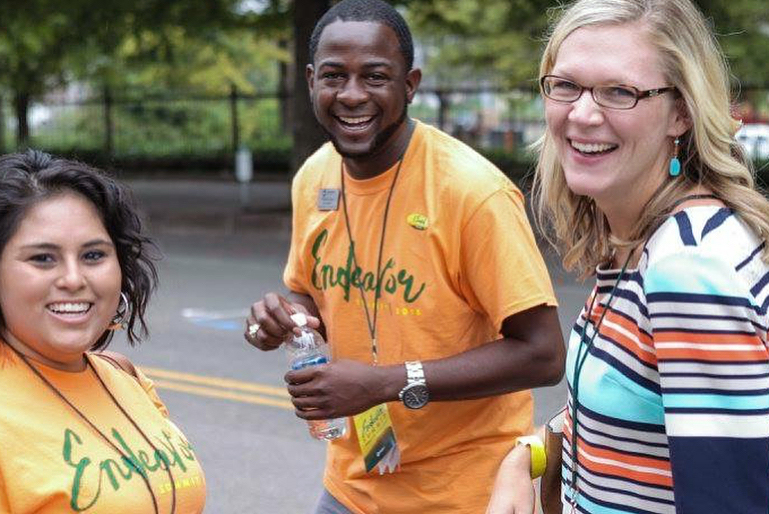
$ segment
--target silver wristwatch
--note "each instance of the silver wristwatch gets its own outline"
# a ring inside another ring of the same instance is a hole
[[[407,378],[407,385],[399,392],[399,399],[403,402],[404,406],[410,409],[419,409],[425,406],[429,400],[429,392],[426,383],[423,367],[420,361],[411,361],[405,363]]]

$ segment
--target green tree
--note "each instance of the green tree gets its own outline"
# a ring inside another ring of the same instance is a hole
[[[407,14],[418,37],[427,44],[428,58],[427,71],[438,83],[455,84],[487,76],[504,85],[535,85],[530,81],[535,78],[549,20],[563,2],[555,0],[414,0],[407,3]],[[769,89],[769,3],[765,0],[694,0],[709,19],[728,58],[735,77],[743,87],[749,89]]]
[[[492,80],[502,86],[516,86],[528,84],[537,73],[538,58],[543,46],[543,38],[547,25],[549,10],[557,3],[553,0],[486,0],[482,2],[474,0],[419,0],[408,4],[407,15],[419,40],[424,42],[427,55],[426,76],[439,85],[449,85],[470,82],[476,82],[480,79]]]
[[[723,49],[728,58],[733,74],[744,88],[769,88],[769,16],[769,3],[763,0],[694,0],[711,21]]]
[[[122,45],[125,38],[151,31],[159,33],[159,43],[154,46],[156,52],[163,48],[169,31],[174,27],[184,27],[185,32],[203,35],[214,27],[229,23],[234,17],[237,0],[136,0],[129,2],[118,0],[71,0],[64,2],[53,0],[7,0],[0,18],[0,83],[11,92],[17,124],[17,142],[20,147],[26,145],[29,139],[28,109],[32,99],[74,77],[74,72],[99,68],[101,63],[107,62]],[[86,61],[91,64],[83,66]]]
[[[228,91],[231,83],[246,93],[278,91],[280,100],[279,112],[283,120],[284,129],[293,136],[292,168],[294,169],[325,140],[325,136],[314,120],[305,78],[305,66],[309,60],[308,45],[310,35],[317,21],[330,6],[330,0],[267,0],[259,10],[243,12],[225,30],[211,31],[205,39],[190,35],[185,27],[169,27],[163,31],[152,28],[127,39],[121,50],[121,60],[112,64],[112,69],[105,68],[102,72],[108,82],[114,84],[116,79],[126,82],[121,70],[131,69],[133,83],[161,85],[171,88],[187,87],[214,93]]]

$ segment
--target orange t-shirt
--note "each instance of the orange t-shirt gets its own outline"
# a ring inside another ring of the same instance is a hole
[[[80,512],[87,514],[112,514],[121,512],[154,513],[152,498],[138,470],[106,442],[11,351],[0,341],[0,513],[27,514],[56,514]],[[162,514],[171,512],[172,490],[165,462],[169,462],[175,486],[176,514],[197,514],[203,512],[206,490],[203,472],[189,443],[181,432],[168,418],[167,410],[155,393],[152,383],[139,371],[139,381],[101,358],[91,355],[90,360],[111,393],[150,439],[162,455],[157,455],[111,400],[90,368],[82,372],[65,372],[36,363],[32,363],[56,388],[137,465],[148,478]]]
[[[555,305],[554,292],[525,214],[522,194],[498,169],[466,145],[431,127],[418,122],[394,188],[387,225],[381,272],[382,289],[377,330],[380,364],[385,365],[453,356],[497,339],[505,317],[539,305]],[[430,512],[477,513],[485,510],[497,467],[516,436],[531,430],[533,402],[529,391],[469,401],[433,402],[414,412],[395,402],[388,404],[401,454],[401,469],[393,474],[366,473],[355,434],[330,444],[324,483],[332,495],[354,512],[367,514]],[[340,197],[336,210],[319,210],[320,189],[341,189],[341,158],[329,142],[310,157],[295,178],[293,186],[293,228],[291,249],[283,280],[291,290],[310,295],[320,309],[334,357],[372,363],[371,343],[358,284],[362,282],[369,307],[373,308],[378,253],[386,200],[397,166],[369,180],[344,179],[356,260],[354,266]]]

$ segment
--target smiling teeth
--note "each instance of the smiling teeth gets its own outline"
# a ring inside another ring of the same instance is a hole
[[[347,124],[353,124],[351,125],[361,124],[365,123],[371,120],[374,116],[358,117],[345,117],[339,116],[339,119],[343,122]]]
[[[58,303],[49,305],[48,307],[51,311],[59,313],[80,313],[88,311],[91,308],[89,303],[81,302],[83,303]]]
[[[583,153],[596,153],[603,152],[615,148],[616,145],[606,144],[585,144],[579,143],[572,141],[571,143],[574,148],[579,151]]]

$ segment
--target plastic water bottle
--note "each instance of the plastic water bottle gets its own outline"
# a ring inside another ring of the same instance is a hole
[[[324,364],[330,362],[330,352],[327,344],[319,333],[308,326],[306,316],[300,312],[291,316],[292,320],[301,328],[301,334],[298,335],[294,333],[288,336],[284,344],[289,363],[290,369],[297,370],[312,366]],[[336,419],[307,421],[309,428],[310,435],[319,440],[333,440],[345,435],[347,428],[347,418],[336,418]]]

